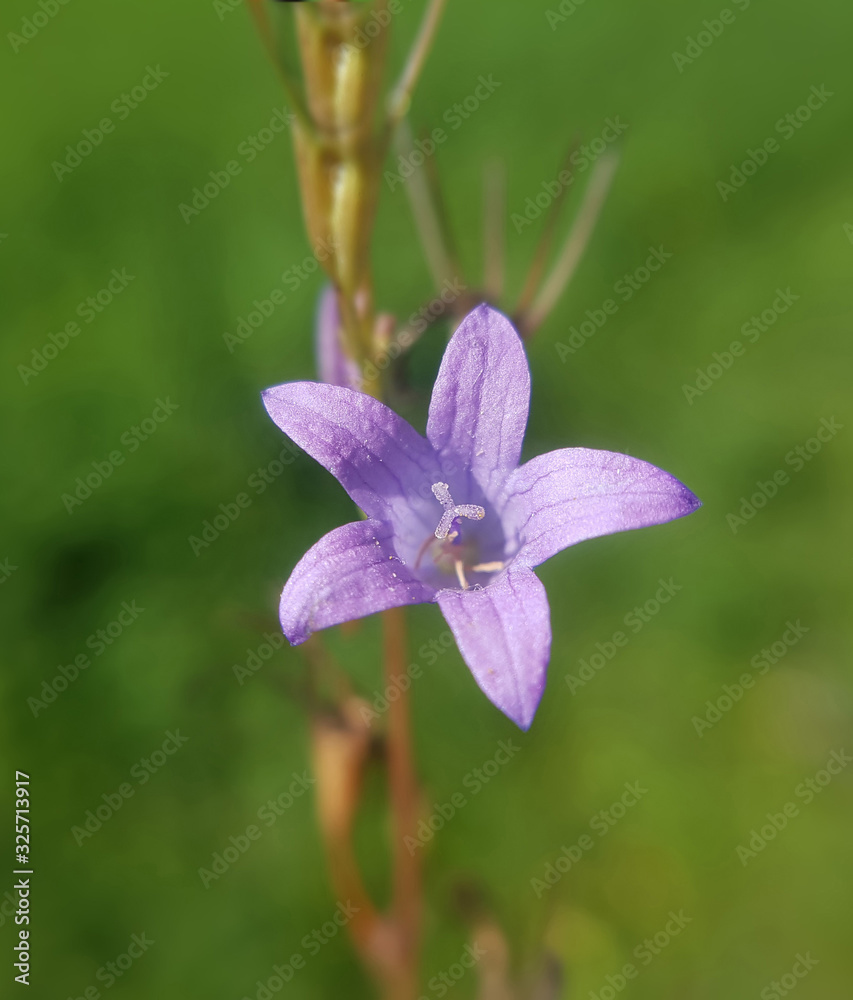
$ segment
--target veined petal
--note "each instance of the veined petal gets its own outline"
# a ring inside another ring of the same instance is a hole
[[[392,533],[390,525],[372,520],[348,523],[328,533],[307,552],[294,569],[282,592],[280,604],[280,618],[283,632],[293,646],[304,642],[312,632],[398,606],[434,600],[435,591],[417,579],[396,554],[391,541]]]
[[[430,444],[401,417],[371,396],[347,388],[312,382],[293,382],[267,389],[262,393],[264,404],[273,421],[301,447],[335,476],[357,505],[369,516],[383,520],[398,514],[404,518],[414,502],[422,508],[431,495],[431,485],[440,478],[437,460]]]
[[[341,325],[336,293],[332,285],[326,285],[320,295],[317,308],[315,341],[317,369],[320,380],[325,383],[349,388],[358,389],[361,383],[359,367],[344,351],[341,340]]]
[[[443,357],[430,404],[427,437],[439,454],[451,480],[464,487],[459,502],[469,502],[478,495],[492,496],[508,472],[518,464],[528,416],[530,393],[530,375],[526,355],[519,336],[506,317],[483,303],[466,316],[451,339]]]
[[[551,642],[550,614],[545,588],[531,570],[521,569],[506,573],[502,579],[482,590],[455,591],[445,590],[438,592],[438,603],[455,637],[461,653],[479,686],[491,702],[523,730],[530,727],[544,689]]]
[[[618,453],[580,448],[553,451],[535,458],[510,474],[502,501],[504,524],[520,538],[521,545],[515,563],[530,567],[538,565],[562,549],[586,539],[626,530],[664,523],[689,514],[701,506],[701,502],[679,479],[647,462]]]

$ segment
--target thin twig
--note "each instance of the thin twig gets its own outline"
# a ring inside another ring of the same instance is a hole
[[[357,949],[367,965],[372,968],[377,963],[376,946],[377,936],[382,920],[364,884],[352,842],[352,831],[359,798],[359,791],[369,749],[369,737],[363,725],[347,717],[343,710],[331,714],[319,712],[315,714],[312,724],[312,760],[317,788],[315,801],[332,883],[340,902],[353,904],[355,915],[347,927]]]
[[[392,910],[400,937],[403,965],[399,996],[416,998],[422,908],[420,859],[418,853],[410,850],[405,840],[415,838],[418,813],[418,792],[412,756],[408,692],[403,686],[407,656],[407,639],[405,613],[403,608],[394,608],[383,612],[383,653],[386,683],[399,691],[399,697],[390,703],[387,738],[387,751],[393,838],[393,895]]]
[[[442,241],[449,259],[451,267],[456,275],[460,271],[456,244],[444,195],[437,163],[437,155],[427,156],[424,166],[429,196],[433,206]]]
[[[314,125],[311,119],[292,70],[286,63],[280,51],[272,24],[265,6],[265,0],[247,0],[249,10],[268,55],[279,74],[292,110],[301,124],[310,133],[314,133]]]
[[[479,981],[477,1000],[515,1000],[515,993],[511,985],[510,972],[510,950],[508,942],[503,932],[495,922],[488,920],[475,925],[472,936],[474,946],[482,957],[477,966],[477,972]]]
[[[524,314],[529,307],[541,282],[553,241],[560,212],[566,200],[566,187],[552,200],[548,209],[540,238],[515,310],[515,314]],[[573,153],[578,149],[580,139],[576,137],[571,143],[564,158],[562,171],[568,170]]]
[[[551,272],[530,309],[519,321],[525,334],[530,335],[542,324],[556,304],[572,277],[593,232],[618,165],[618,153],[612,152],[604,155],[596,163],[579,210],[559,256]]]
[[[405,183],[407,194],[431,275],[436,289],[440,289],[444,281],[454,277],[453,257],[445,242],[438,211],[431,196],[429,184],[418,168]],[[404,120],[396,133],[395,148],[405,157],[412,150],[412,135],[408,121]]]
[[[431,0],[419,28],[418,33],[398,82],[389,95],[387,115],[388,128],[392,129],[402,120],[407,113],[412,93],[427,56],[439,24],[447,0]]]

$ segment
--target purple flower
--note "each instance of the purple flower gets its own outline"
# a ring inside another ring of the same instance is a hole
[[[518,466],[529,408],[530,374],[521,339],[505,316],[483,304],[466,316],[446,349],[432,395],[426,438],[376,399],[348,388],[309,382],[288,383],[264,391],[264,405],[277,425],[335,476],[368,518],[333,530],[310,549],[295,568],[281,595],[280,616],[284,633],[293,646],[302,642],[314,631],[400,605],[437,602],[477,683],[490,700],[522,729],[529,728],[543,692],[551,642],[550,615],[545,589],[532,569],[562,549],[589,538],[665,522],[693,512],[701,503],[678,479],[643,461],[616,453],[579,448],[552,451]]]
[[[315,330],[315,345],[317,369],[321,381],[329,384],[357,389],[362,384],[358,365],[345,354],[341,341],[341,324],[336,293],[332,285],[326,285],[320,294],[317,307]]]

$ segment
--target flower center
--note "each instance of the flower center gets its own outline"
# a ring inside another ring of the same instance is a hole
[[[477,558],[479,546],[474,539],[462,540],[458,520],[463,517],[475,521],[481,521],[486,515],[483,507],[471,504],[455,504],[447,483],[439,482],[431,486],[433,494],[445,510],[433,535],[427,538],[419,551],[415,565],[416,570],[424,556],[429,549],[434,566],[442,573],[455,574],[461,589],[467,590],[470,586],[465,573],[492,574],[504,568],[504,561],[481,562]]]

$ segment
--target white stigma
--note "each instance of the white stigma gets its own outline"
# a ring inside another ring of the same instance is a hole
[[[448,484],[441,482],[432,485],[431,489],[437,500],[443,505],[444,512],[434,534],[438,540],[446,538],[455,519],[459,517],[463,517],[473,520],[484,519],[485,511],[481,506],[467,504],[455,505],[450,493]]]

